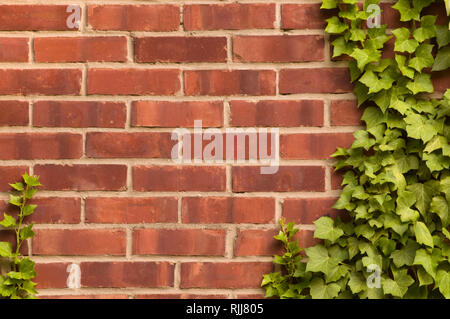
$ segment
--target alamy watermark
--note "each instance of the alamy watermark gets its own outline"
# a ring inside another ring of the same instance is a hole
[[[173,146],[171,153],[171,158],[174,163],[191,163],[222,164],[226,163],[239,164],[248,163],[261,165],[260,170],[260,174],[275,174],[279,168],[279,146],[280,134],[278,128],[226,128],[222,130],[215,128],[202,129],[202,120],[195,120],[193,132],[185,128],[178,128],[172,131],[171,139],[178,142]]]

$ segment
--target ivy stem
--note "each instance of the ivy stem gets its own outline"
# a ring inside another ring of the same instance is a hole
[[[22,203],[20,207],[19,218],[19,223],[15,230],[16,234],[16,247],[15,257],[16,259],[19,254],[20,248],[22,244],[23,241],[20,240],[20,234],[21,226],[23,222],[23,211],[26,204],[26,195],[28,191],[28,185],[27,185],[24,192],[23,191],[22,199],[23,199]],[[16,264],[14,261],[14,269],[16,272]]]

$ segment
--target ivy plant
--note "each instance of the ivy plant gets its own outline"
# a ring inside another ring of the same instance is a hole
[[[28,239],[34,237],[33,227],[33,223],[24,226],[24,219],[34,213],[36,206],[28,203],[37,191],[37,187],[41,186],[38,176],[29,176],[26,172],[23,176],[23,183],[19,182],[9,185],[15,190],[14,194],[10,194],[9,203],[17,208],[17,217],[3,213],[3,219],[0,223],[1,226],[15,232],[15,250],[10,242],[0,242],[0,260],[6,261],[6,272],[0,274],[0,298],[20,299],[25,298],[27,299],[34,298],[37,292],[34,288],[36,284],[31,280],[36,276],[35,267],[35,263],[29,258],[22,256],[20,250],[24,242]]]
[[[400,13],[400,20],[410,26],[388,30],[386,25],[365,29],[365,24],[370,15],[367,9],[370,5],[377,5],[380,0],[366,0],[361,7],[356,0],[323,0],[321,9],[333,9],[336,15],[327,20],[326,32],[333,36],[333,57],[348,56],[350,74],[359,106],[364,106],[362,119],[366,127],[355,132],[352,147],[339,149],[331,156],[336,158],[335,169],[343,174],[342,193],[333,207],[342,211],[342,218],[322,217],[315,221],[314,237],[320,239],[321,243],[305,249],[307,259],[303,259],[294,237],[295,227],[282,221],[280,233],[274,238],[283,243],[287,253],[275,257],[274,263],[281,265],[281,271],[264,275],[262,285],[266,291],[266,297],[297,298],[450,298],[450,102],[450,89],[443,94],[435,93],[431,78],[432,72],[448,70],[450,61],[450,31],[447,25],[436,25],[436,16],[423,14],[423,9],[429,6],[434,0],[399,0],[392,6]],[[387,58],[383,53],[389,40],[394,42],[393,58]],[[450,3],[445,0],[446,10],[449,15]]]

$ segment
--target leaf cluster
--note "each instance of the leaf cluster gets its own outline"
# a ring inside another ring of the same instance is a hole
[[[33,227],[33,223],[24,226],[24,219],[34,213],[37,205],[27,204],[37,191],[37,187],[41,186],[38,176],[29,176],[26,172],[22,177],[24,182],[19,182],[9,185],[16,191],[10,195],[9,203],[18,210],[17,216],[12,216],[4,213],[0,225],[4,228],[14,231],[16,241],[14,250],[11,242],[0,242],[0,260],[6,262],[7,271],[4,273],[0,273],[0,298],[20,299],[25,298],[27,299],[34,298],[37,292],[34,288],[36,284],[32,280],[36,275],[34,262],[28,258],[21,255],[20,250],[25,240],[34,237]]]
[[[400,21],[409,23],[410,28],[401,27],[388,32],[386,25],[370,29],[362,28],[368,16],[366,9],[370,4],[377,4],[380,0],[365,0],[362,10],[354,0],[323,0],[323,9],[338,9],[338,15],[327,20],[326,32],[337,36],[333,42],[333,57],[344,55],[351,57],[349,68],[359,106],[365,106],[362,118],[366,128],[355,132],[352,147],[339,149],[332,155],[336,160],[335,169],[343,172],[342,193],[333,207],[344,212],[345,220],[322,217],[315,221],[314,237],[321,239],[322,243],[305,249],[308,260],[286,260],[285,256],[281,257],[285,263],[280,265],[295,265],[295,269],[266,275],[262,283],[267,295],[285,298],[450,298],[450,120],[450,89],[440,98],[430,97],[434,90],[430,72],[447,70],[450,66],[450,30],[445,26],[436,25],[436,15],[422,15],[422,10],[431,4],[434,0],[399,0],[392,7],[400,12]],[[367,283],[372,273],[368,270],[376,266],[380,271],[380,287],[370,287]],[[384,58],[383,51],[391,38],[394,43],[394,58]],[[279,263],[280,257],[275,257],[275,262]],[[295,246],[290,242],[284,245]]]

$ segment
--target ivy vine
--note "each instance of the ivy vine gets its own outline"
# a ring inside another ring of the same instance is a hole
[[[282,271],[264,275],[262,286],[266,291],[266,297],[293,298],[450,298],[450,116],[450,89],[441,96],[435,93],[431,79],[432,72],[447,70],[450,66],[450,25],[436,25],[436,16],[423,14],[422,10],[435,0],[399,0],[393,6],[400,14],[400,21],[408,23],[410,28],[403,27],[388,31],[386,25],[365,29],[365,21],[371,16],[367,9],[371,5],[378,5],[379,0],[366,0],[361,9],[356,0],[323,0],[321,8],[335,10],[338,14],[328,19],[325,31],[333,36],[333,57],[350,56],[349,68],[359,106],[364,106],[363,118],[365,129],[354,132],[354,142],[350,148],[339,148],[332,156],[336,158],[335,169],[343,172],[342,193],[333,207],[343,211],[349,219],[322,217],[315,221],[314,237],[321,239],[322,243],[305,249],[308,260],[304,260],[294,236],[296,231],[292,223],[287,225],[282,220],[280,233],[275,238],[283,243],[286,251],[283,256],[275,256],[274,263],[281,265]],[[383,58],[383,50],[391,37],[394,41],[394,59]],[[446,12],[450,16],[450,0],[445,0]]]
[[[24,242],[28,239],[34,237],[33,223],[24,226],[24,221],[26,217],[32,215],[36,209],[36,205],[27,203],[34,195],[37,191],[37,187],[41,186],[38,176],[30,176],[26,173],[22,176],[24,183],[20,182],[9,185],[16,191],[10,197],[9,203],[18,209],[17,217],[4,213],[2,222],[0,220],[0,226],[10,230],[14,231],[16,241],[15,250],[10,242],[0,242],[0,261],[6,261],[6,270],[0,272],[0,299],[4,298],[13,299],[34,299],[37,292],[34,288],[36,284],[31,280],[36,276],[35,267],[35,263],[29,258],[22,256],[20,250]]]

